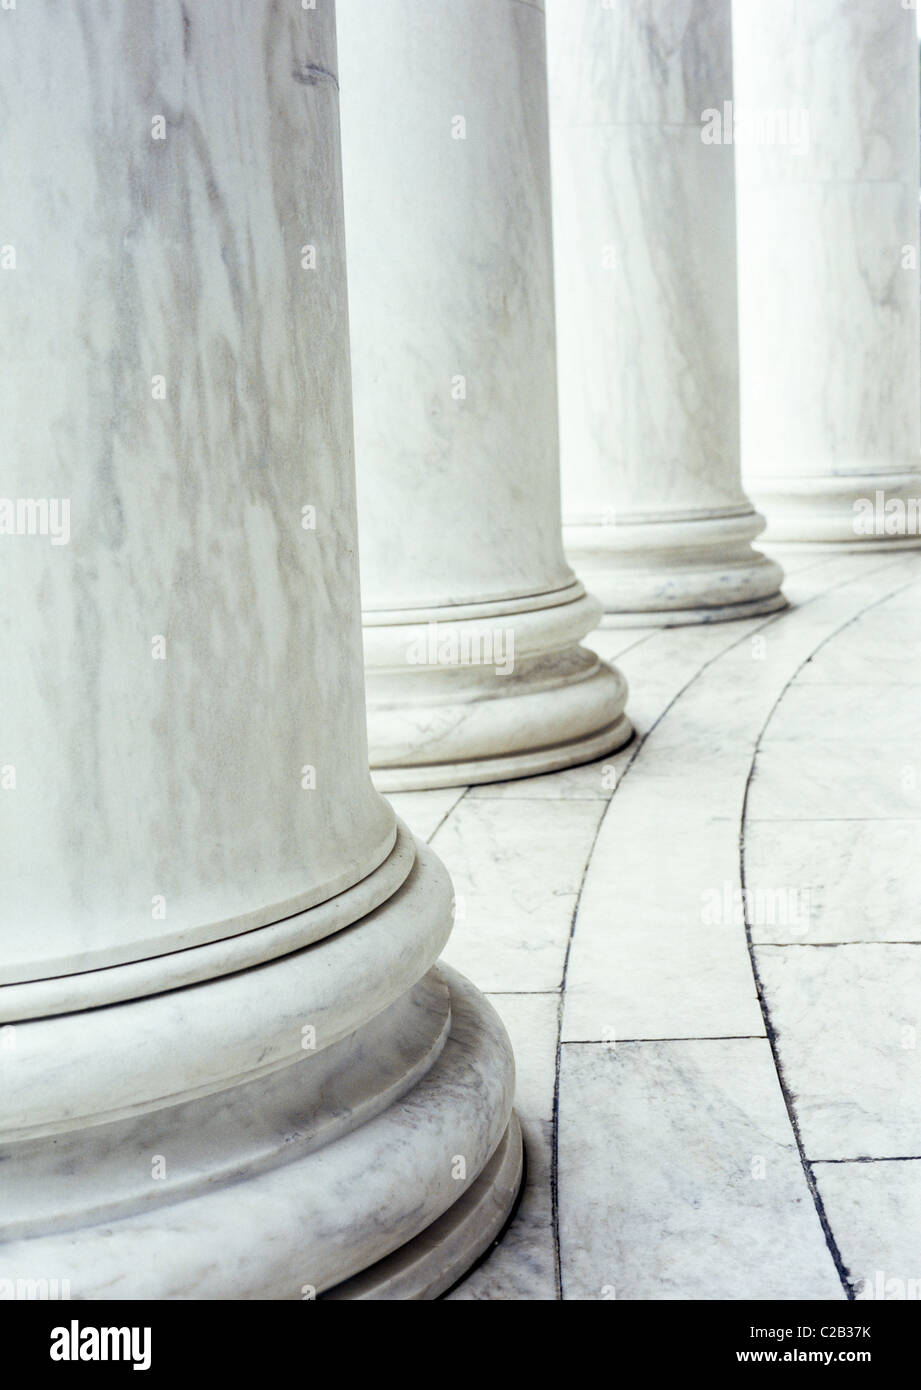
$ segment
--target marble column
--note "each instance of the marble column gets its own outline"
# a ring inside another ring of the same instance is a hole
[[[548,0],[548,36],[559,359],[564,535],[568,557],[604,605],[607,625],[667,625],[751,616],[783,607],[781,569],[751,546],[764,525],[743,490],[740,476],[733,150],[704,140],[702,113],[731,97],[730,0]]]
[[[915,10],[896,0],[746,0],[735,6],[734,31],[739,219],[742,451],[746,484],[769,520],[766,540],[803,547],[877,548],[921,543],[921,380],[918,251],[919,151],[919,68]]]
[[[601,613],[564,560],[561,539],[543,6],[511,0],[341,0],[339,7],[343,144],[369,735],[376,784],[387,790],[484,782],[546,772],[603,756],[630,738],[624,678],[579,644]]]
[[[515,1195],[521,1161],[509,1044],[496,1015],[466,980],[434,964],[452,926],[452,886],[439,860],[408,833],[370,782],[364,723],[334,13],[264,0],[140,0],[117,6],[74,0],[23,7],[3,16],[3,260],[0,282],[0,606],[4,659],[0,771],[2,883],[0,1280],[52,1279],[74,1299],[430,1298],[456,1279],[500,1229]]]

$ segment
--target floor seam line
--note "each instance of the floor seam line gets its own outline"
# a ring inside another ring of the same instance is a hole
[[[758,964],[746,894],[746,870],[745,863],[747,807],[763,735],[788,691],[799,674],[818,652],[867,613],[890,599],[894,594],[911,587],[917,580],[912,580],[864,606],[820,641],[803,661],[799,663],[781,689],[766,718],[751,758],[741,809],[739,835],[739,866],[746,939],[752,972],[770,1046],[777,1079],[799,1154],[802,1169],[826,1243],[847,1300],[854,1301],[855,1293],[822,1200],[811,1163],[806,1154],[796,1110],[780,1058],[777,1039]]]
[[[620,1046],[626,1045],[683,1042],[706,1042],[748,1040],[763,1042],[768,1041],[766,1033],[756,1035],[697,1035],[641,1038],[621,1038],[614,1042],[608,1039],[569,1039],[561,1040],[561,1046],[605,1046],[614,1051]]]

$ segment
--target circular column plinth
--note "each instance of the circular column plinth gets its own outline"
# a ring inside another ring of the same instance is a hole
[[[392,1255],[320,1297],[335,1300],[419,1300],[436,1298],[454,1285],[501,1234],[515,1204],[523,1176],[523,1151],[520,1125],[515,1115],[489,1163],[471,1188],[441,1218]]]
[[[601,607],[578,583],[557,592],[506,603],[366,615],[365,640],[369,740],[373,779],[380,790],[395,791],[490,782],[549,772],[602,757],[625,744],[634,732],[624,711],[628,687],[622,675],[578,643],[598,622]]]
[[[780,590],[783,574],[779,565],[753,548],[751,543],[763,526],[762,518],[750,511],[734,516],[708,516],[680,519],[618,520],[616,525],[584,525],[564,527],[564,538],[570,559],[605,607],[602,627],[671,626],[729,620],[771,613],[787,605]]]
[[[298,1299],[315,1297],[428,1298],[449,1287],[497,1236],[514,1205],[521,1173],[521,1137],[511,1112],[515,1070],[507,1037],[494,1010],[463,976],[432,964],[451,927],[451,890],[447,874],[432,852],[417,845],[418,858],[392,897],[359,922],[288,956],[234,974],[98,1009],[21,1021],[6,1031],[2,1059],[5,1105],[0,1137],[5,1196],[0,1238],[0,1279],[66,1279],[71,1299]]]
[[[757,478],[752,483],[754,498],[771,519],[762,541],[772,549],[805,550],[873,551],[921,547],[921,472],[906,471],[879,475],[823,475],[796,477]]]

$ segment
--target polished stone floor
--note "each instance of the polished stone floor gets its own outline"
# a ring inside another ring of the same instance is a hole
[[[528,1183],[515,1220],[497,1249],[448,1297],[455,1299],[836,1299],[898,1292],[921,1274],[921,553],[901,552],[787,560],[789,609],[771,617],[706,627],[594,633],[591,644],[621,667],[631,683],[635,742],[608,761],[522,782],[393,796],[398,813],[446,860],[458,890],[457,924],[446,958],[488,992],[511,1032],[519,1067],[517,1103],[528,1145]]]

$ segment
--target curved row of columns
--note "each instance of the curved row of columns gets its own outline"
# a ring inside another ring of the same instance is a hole
[[[734,98],[727,0],[550,1],[551,141],[542,6],[534,0],[339,0],[338,57],[333,6],[206,0],[192,11],[144,0],[118,15],[76,1],[35,11],[13,34],[9,111],[0,133],[6,214],[0,367],[0,457],[13,520],[0,544],[6,665],[0,750],[3,938],[0,1276],[69,1279],[74,1297],[420,1298],[443,1292],[502,1229],[522,1171],[508,1038],[471,984],[435,963],[451,928],[451,885],[441,864],[400,825],[378,789],[464,784],[543,772],[605,755],[630,737],[624,679],[580,643],[597,621],[688,623],[768,611],[782,604],[780,567],[751,547],[761,523],[741,486],[739,424],[764,446],[752,477],[805,479],[786,540],[852,542],[826,502],[870,485],[918,497],[917,282],[892,276],[892,247],[917,245],[907,191],[917,170],[904,138],[918,98],[860,111],[867,148],[854,168],[828,136],[810,179],[702,136],[703,117]],[[808,340],[813,363],[853,320],[813,282],[798,296],[782,284],[785,253],[758,230],[763,205],[782,208],[790,237],[847,207],[857,248],[834,284],[851,309],[869,260],[881,273],[861,301],[868,333],[894,332],[905,355],[861,357],[865,405],[837,419],[846,363],[817,412],[789,410],[803,446],[776,435],[791,364],[757,345],[760,323]],[[736,85],[763,102],[776,87],[792,104],[807,72],[818,111],[827,33],[886,63],[909,36],[878,0],[859,23],[833,0],[815,37],[797,6],[744,3],[736,22]],[[352,418],[354,401],[369,739],[365,735]],[[736,314],[735,170],[740,184],[741,389]],[[563,554],[557,427],[557,362],[569,558]],[[552,143],[556,241],[550,236]]]
[[[127,8],[79,4],[34,6],[4,29],[5,114],[0,135],[5,227],[16,261],[2,281],[0,457],[8,497],[67,501],[70,535],[4,535],[0,549],[4,661],[0,812],[3,864],[0,1278],[54,1280],[74,1299],[430,1298],[452,1284],[502,1228],[520,1183],[521,1140],[511,1109],[515,1066],[497,1015],[466,980],[435,964],[452,926],[452,887],[442,864],[401,825],[370,781],[364,715],[334,11],[221,0],[185,7],[141,0]]]

